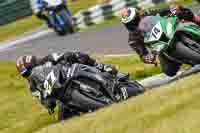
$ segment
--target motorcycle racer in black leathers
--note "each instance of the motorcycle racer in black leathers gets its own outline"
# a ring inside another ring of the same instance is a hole
[[[52,114],[56,105],[55,101],[51,99],[45,98],[44,97],[42,92],[38,85],[40,80],[31,79],[33,78],[30,76],[32,73],[33,68],[44,65],[50,65],[48,66],[59,64],[57,63],[66,64],[66,63],[69,64],[69,65],[75,63],[86,64],[84,65],[94,66],[103,72],[108,72],[114,75],[118,73],[116,69],[110,65],[108,65],[96,62],[96,60],[92,58],[88,55],[84,53],[78,52],[64,52],[66,53],[58,54],[56,53],[50,54],[42,58],[38,58],[35,56],[30,56],[28,55],[19,57],[16,62],[16,65],[17,69],[21,75],[22,76],[26,79],[27,79],[32,96],[37,97],[40,101],[43,106],[47,108],[49,113]],[[59,103],[59,107],[58,120],[63,120],[73,115],[75,113],[70,110],[71,109],[66,108],[61,104],[63,103]],[[33,74],[37,76],[37,78],[40,77],[42,78],[44,75],[41,73],[34,74],[36,73]]]
[[[172,3],[169,9],[159,10],[151,12],[140,11],[139,9],[135,8],[125,8],[121,10],[121,20],[124,25],[128,31],[129,33],[128,43],[131,48],[140,56],[140,58],[144,63],[149,64],[157,64],[155,54],[150,51],[145,45],[144,42],[144,38],[138,27],[141,19],[146,16],[153,15],[167,16],[172,14],[177,16],[181,20],[193,21],[194,23],[199,24],[200,24],[200,17],[195,15],[194,15],[192,11],[188,9],[178,5],[176,3]],[[180,65],[175,64],[169,60],[163,55],[161,54],[159,57],[162,70],[165,74],[169,76],[173,76],[176,74],[180,67]],[[174,68],[175,69],[170,69],[170,68]]]

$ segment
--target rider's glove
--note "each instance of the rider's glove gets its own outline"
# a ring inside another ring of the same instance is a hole
[[[96,68],[103,72],[107,72],[113,75],[116,75],[118,72],[118,70],[114,67],[113,66],[100,63],[96,63]]]
[[[114,66],[108,65],[104,65],[104,71],[109,73],[113,75],[117,75],[118,71]]]
[[[103,71],[104,67],[104,64],[100,63],[96,63],[95,66],[95,67],[101,71]]]
[[[142,56],[142,59],[144,63],[149,64],[155,64],[156,56],[153,54],[150,54]]]

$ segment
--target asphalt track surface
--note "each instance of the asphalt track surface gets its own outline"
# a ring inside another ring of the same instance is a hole
[[[128,33],[125,28],[121,25],[120,24],[117,24],[93,31],[84,32],[62,37],[57,36],[54,32],[49,34],[31,41],[13,46],[6,49],[0,52],[0,60],[14,60],[21,55],[27,54],[31,54],[40,56],[44,56],[52,52],[78,51],[80,51],[88,53],[94,55],[117,54],[128,54],[132,52],[130,48],[127,43],[128,37]]]
[[[51,33],[44,36],[38,37],[38,38],[28,42],[15,45],[2,50],[0,48],[0,60],[14,60],[21,55],[27,54],[31,54],[40,56],[44,56],[52,52],[78,51],[80,51],[88,53],[93,55],[122,54],[128,54],[132,53],[132,49],[128,46],[127,42],[128,38],[128,34],[126,30],[122,25],[118,24],[115,24],[95,31],[91,31],[79,33],[77,33],[73,35],[61,37],[57,36],[55,33]],[[192,6],[193,11],[199,15],[200,15],[199,8],[199,4],[196,4]]]

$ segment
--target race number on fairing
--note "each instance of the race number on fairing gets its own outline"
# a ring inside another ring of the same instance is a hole
[[[160,39],[162,35],[162,31],[163,33],[162,28],[160,22],[158,22],[152,29],[151,34],[149,40],[150,41],[156,41]]]
[[[56,78],[54,74],[54,71],[51,71],[48,75],[45,81],[44,82],[45,93],[49,95],[51,95],[53,86],[57,79]]]

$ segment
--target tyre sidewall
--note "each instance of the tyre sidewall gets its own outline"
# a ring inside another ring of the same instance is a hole
[[[78,105],[84,110],[89,111],[93,111],[95,110],[103,107],[107,105],[104,103],[102,103],[98,101],[96,101],[88,97],[82,93],[78,90],[74,90],[71,92],[71,96],[72,102]]]
[[[144,93],[145,89],[142,85],[135,81],[128,81],[124,83],[121,83],[119,87],[121,92],[122,99],[124,99],[124,100],[133,96],[136,96],[140,94]]]

